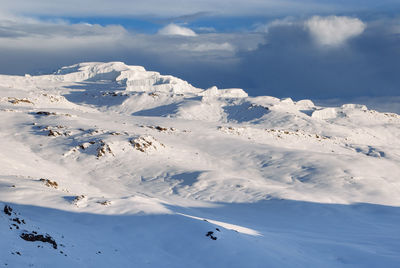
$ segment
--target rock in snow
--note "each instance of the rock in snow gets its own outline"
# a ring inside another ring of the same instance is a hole
[[[271,97],[249,97],[243,89],[199,89],[178,78],[149,71],[139,66],[129,66],[120,62],[101,63],[92,62],[63,67],[54,74],[37,76],[14,76],[0,75],[0,238],[0,267],[336,267],[396,267],[400,262],[400,234],[398,226],[400,219],[400,115],[376,112],[362,105],[348,104],[338,107],[319,107],[309,100],[296,101]]]

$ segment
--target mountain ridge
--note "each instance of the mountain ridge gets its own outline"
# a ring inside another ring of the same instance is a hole
[[[133,263],[141,267],[249,267],[316,266],[337,267],[345,264],[373,266],[378,263],[394,268],[399,260],[399,236],[397,224],[399,218],[400,192],[400,116],[393,113],[381,113],[356,104],[346,104],[339,107],[325,107],[316,105],[310,100],[295,101],[267,96],[251,97],[242,89],[199,89],[180,79],[119,62],[102,63],[92,62],[67,66],[50,75],[0,76],[0,111],[1,115],[0,208],[8,206],[18,214],[0,213],[0,233],[8,243],[0,242],[0,259],[9,267],[37,266],[41,267],[81,265],[88,267],[128,266]],[[63,244],[62,253],[46,243],[46,232],[58,244]],[[38,239],[35,243],[21,238]]]

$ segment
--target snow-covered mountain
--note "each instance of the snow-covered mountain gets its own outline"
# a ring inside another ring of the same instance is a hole
[[[340,107],[318,107],[309,100],[296,101],[271,97],[250,97],[241,89],[199,89],[178,78],[148,71],[139,66],[128,66],[121,62],[99,63],[93,62],[64,67],[52,75],[32,76],[0,76],[0,267],[343,267],[399,267],[400,256],[400,115],[378,112],[361,105],[347,104]]]

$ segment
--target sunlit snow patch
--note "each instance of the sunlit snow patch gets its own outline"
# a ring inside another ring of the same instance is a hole
[[[199,220],[205,220],[210,223],[220,226],[226,229],[232,230],[241,233],[254,236],[262,236],[262,234],[255,230],[245,227],[232,224],[214,220],[202,218],[194,216],[181,213],[176,213],[179,215]]]

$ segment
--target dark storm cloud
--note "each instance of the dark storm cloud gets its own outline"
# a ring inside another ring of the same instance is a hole
[[[315,44],[309,32],[300,24],[274,27],[269,30],[267,38],[268,42],[257,49],[240,55],[242,61],[241,68],[246,74],[240,84],[244,86],[244,81],[252,81],[247,86],[252,89],[251,94],[269,94],[283,96],[291,96],[299,98],[310,97],[342,97],[396,95],[400,95],[400,76],[398,72],[400,65],[400,36],[393,31],[396,25],[389,21],[383,21],[378,23],[372,22],[363,33],[349,40],[343,45],[336,47],[321,47]]]

